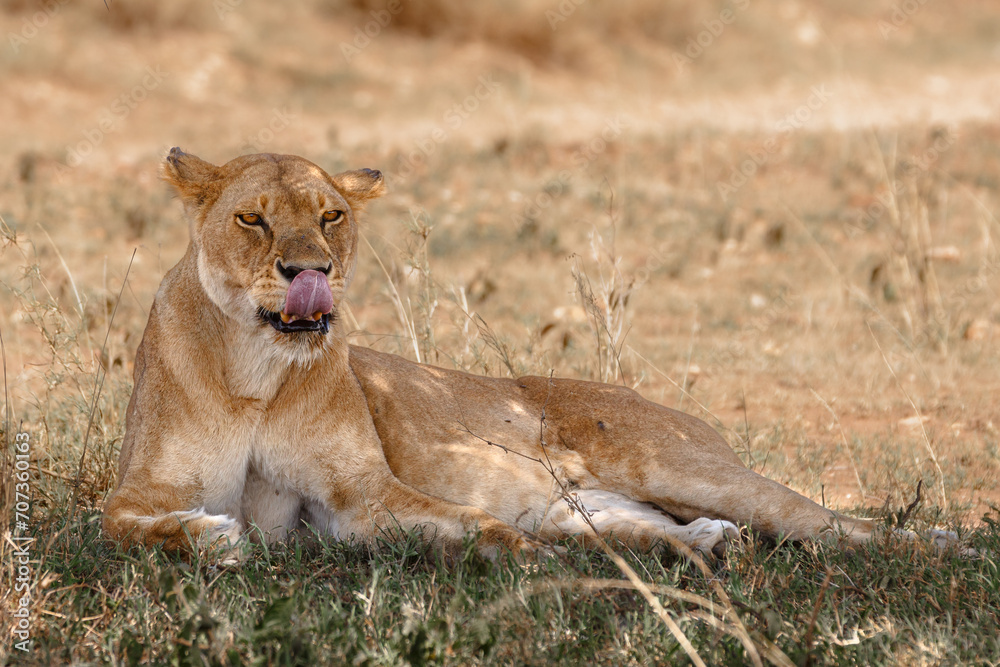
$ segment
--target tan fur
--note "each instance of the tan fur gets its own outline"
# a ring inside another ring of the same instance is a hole
[[[183,201],[192,239],[185,257],[163,279],[139,348],[116,489],[105,507],[104,530],[118,541],[185,549],[195,544],[235,545],[254,524],[266,540],[279,539],[305,521],[337,538],[370,541],[389,531],[421,527],[427,540],[444,547],[459,544],[468,531],[480,530],[480,549],[486,556],[535,548],[526,534],[555,538],[589,531],[582,509],[596,528],[644,548],[671,537],[706,552],[719,550],[743,523],[769,535],[800,539],[839,534],[854,543],[872,536],[873,523],[838,514],[746,468],[715,430],[691,416],[654,404],[625,388],[581,381],[542,378],[494,379],[415,364],[399,357],[348,345],[338,317],[328,332],[279,333],[256,315],[258,307],[280,312],[289,282],[276,268],[276,262],[308,268],[326,266],[337,309],[354,272],[358,235],[356,213],[384,190],[381,174],[365,169],[332,176],[302,158],[266,154],[240,157],[219,168],[173,148],[163,173]],[[268,230],[239,224],[237,214],[257,211],[269,224]],[[346,212],[342,222],[323,231],[319,217],[330,208]]]

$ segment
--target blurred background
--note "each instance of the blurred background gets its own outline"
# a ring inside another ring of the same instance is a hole
[[[649,1],[527,0],[469,3],[452,0],[257,1],[1,0],[0,65],[0,328],[5,346],[7,441],[19,425],[34,435],[33,464],[47,487],[74,477],[86,438],[83,499],[98,508],[114,481],[134,356],[157,285],[188,244],[181,209],[158,179],[159,164],[172,145],[218,164],[250,152],[299,153],[330,171],[374,167],[386,173],[390,193],[369,207],[350,307],[351,341],[432,363],[498,376],[547,373],[616,382],[713,423],[752,467],[834,507],[902,505],[922,479],[928,503],[972,524],[1000,498],[998,249],[1000,180],[1000,6],[984,0]]]

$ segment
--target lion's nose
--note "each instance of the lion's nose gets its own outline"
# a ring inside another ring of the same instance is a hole
[[[288,280],[291,281],[300,273],[307,270],[315,270],[327,275],[332,269],[332,261],[324,266],[308,266],[286,265],[279,259],[276,263],[276,267],[279,273]]]

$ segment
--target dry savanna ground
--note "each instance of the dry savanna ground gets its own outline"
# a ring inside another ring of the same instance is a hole
[[[908,504],[921,481],[926,522],[976,528],[1000,504],[1000,305],[1000,219],[1000,10],[986,1],[657,2],[360,0],[284,4],[228,0],[205,2],[2,0],[0,59],[0,328],[4,350],[4,442],[30,434],[33,519],[39,527],[64,511],[76,476],[80,511],[96,512],[113,485],[135,352],[157,285],[187,246],[180,208],[158,180],[159,163],[174,144],[215,163],[257,151],[302,154],[330,171],[367,166],[385,171],[391,192],[369,208],[349,309],[353,341],[431,363],[497,376],[546,373],[623,383],[654,400],[699,416],[720,430],[750,466],[830,506],[873,515]],[[13,489],[4,475],[5,508],[14,506]]]

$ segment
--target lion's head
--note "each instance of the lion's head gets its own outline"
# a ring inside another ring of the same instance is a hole
[[[255,329],[298,360],[308,360],[328,343],[330,327],[336,324],[337,309],[354,274],[358,236],[356,213],[369,201],[385,192],[381,172],[365,169],[330,176],[315,164],[297,156],[266,154],[242,156],[218,167],[173,147],[166,160],[162,174],[181,197],[190,224],[192,249],[196,253],[199,279],[208,297],[226,316]]]

